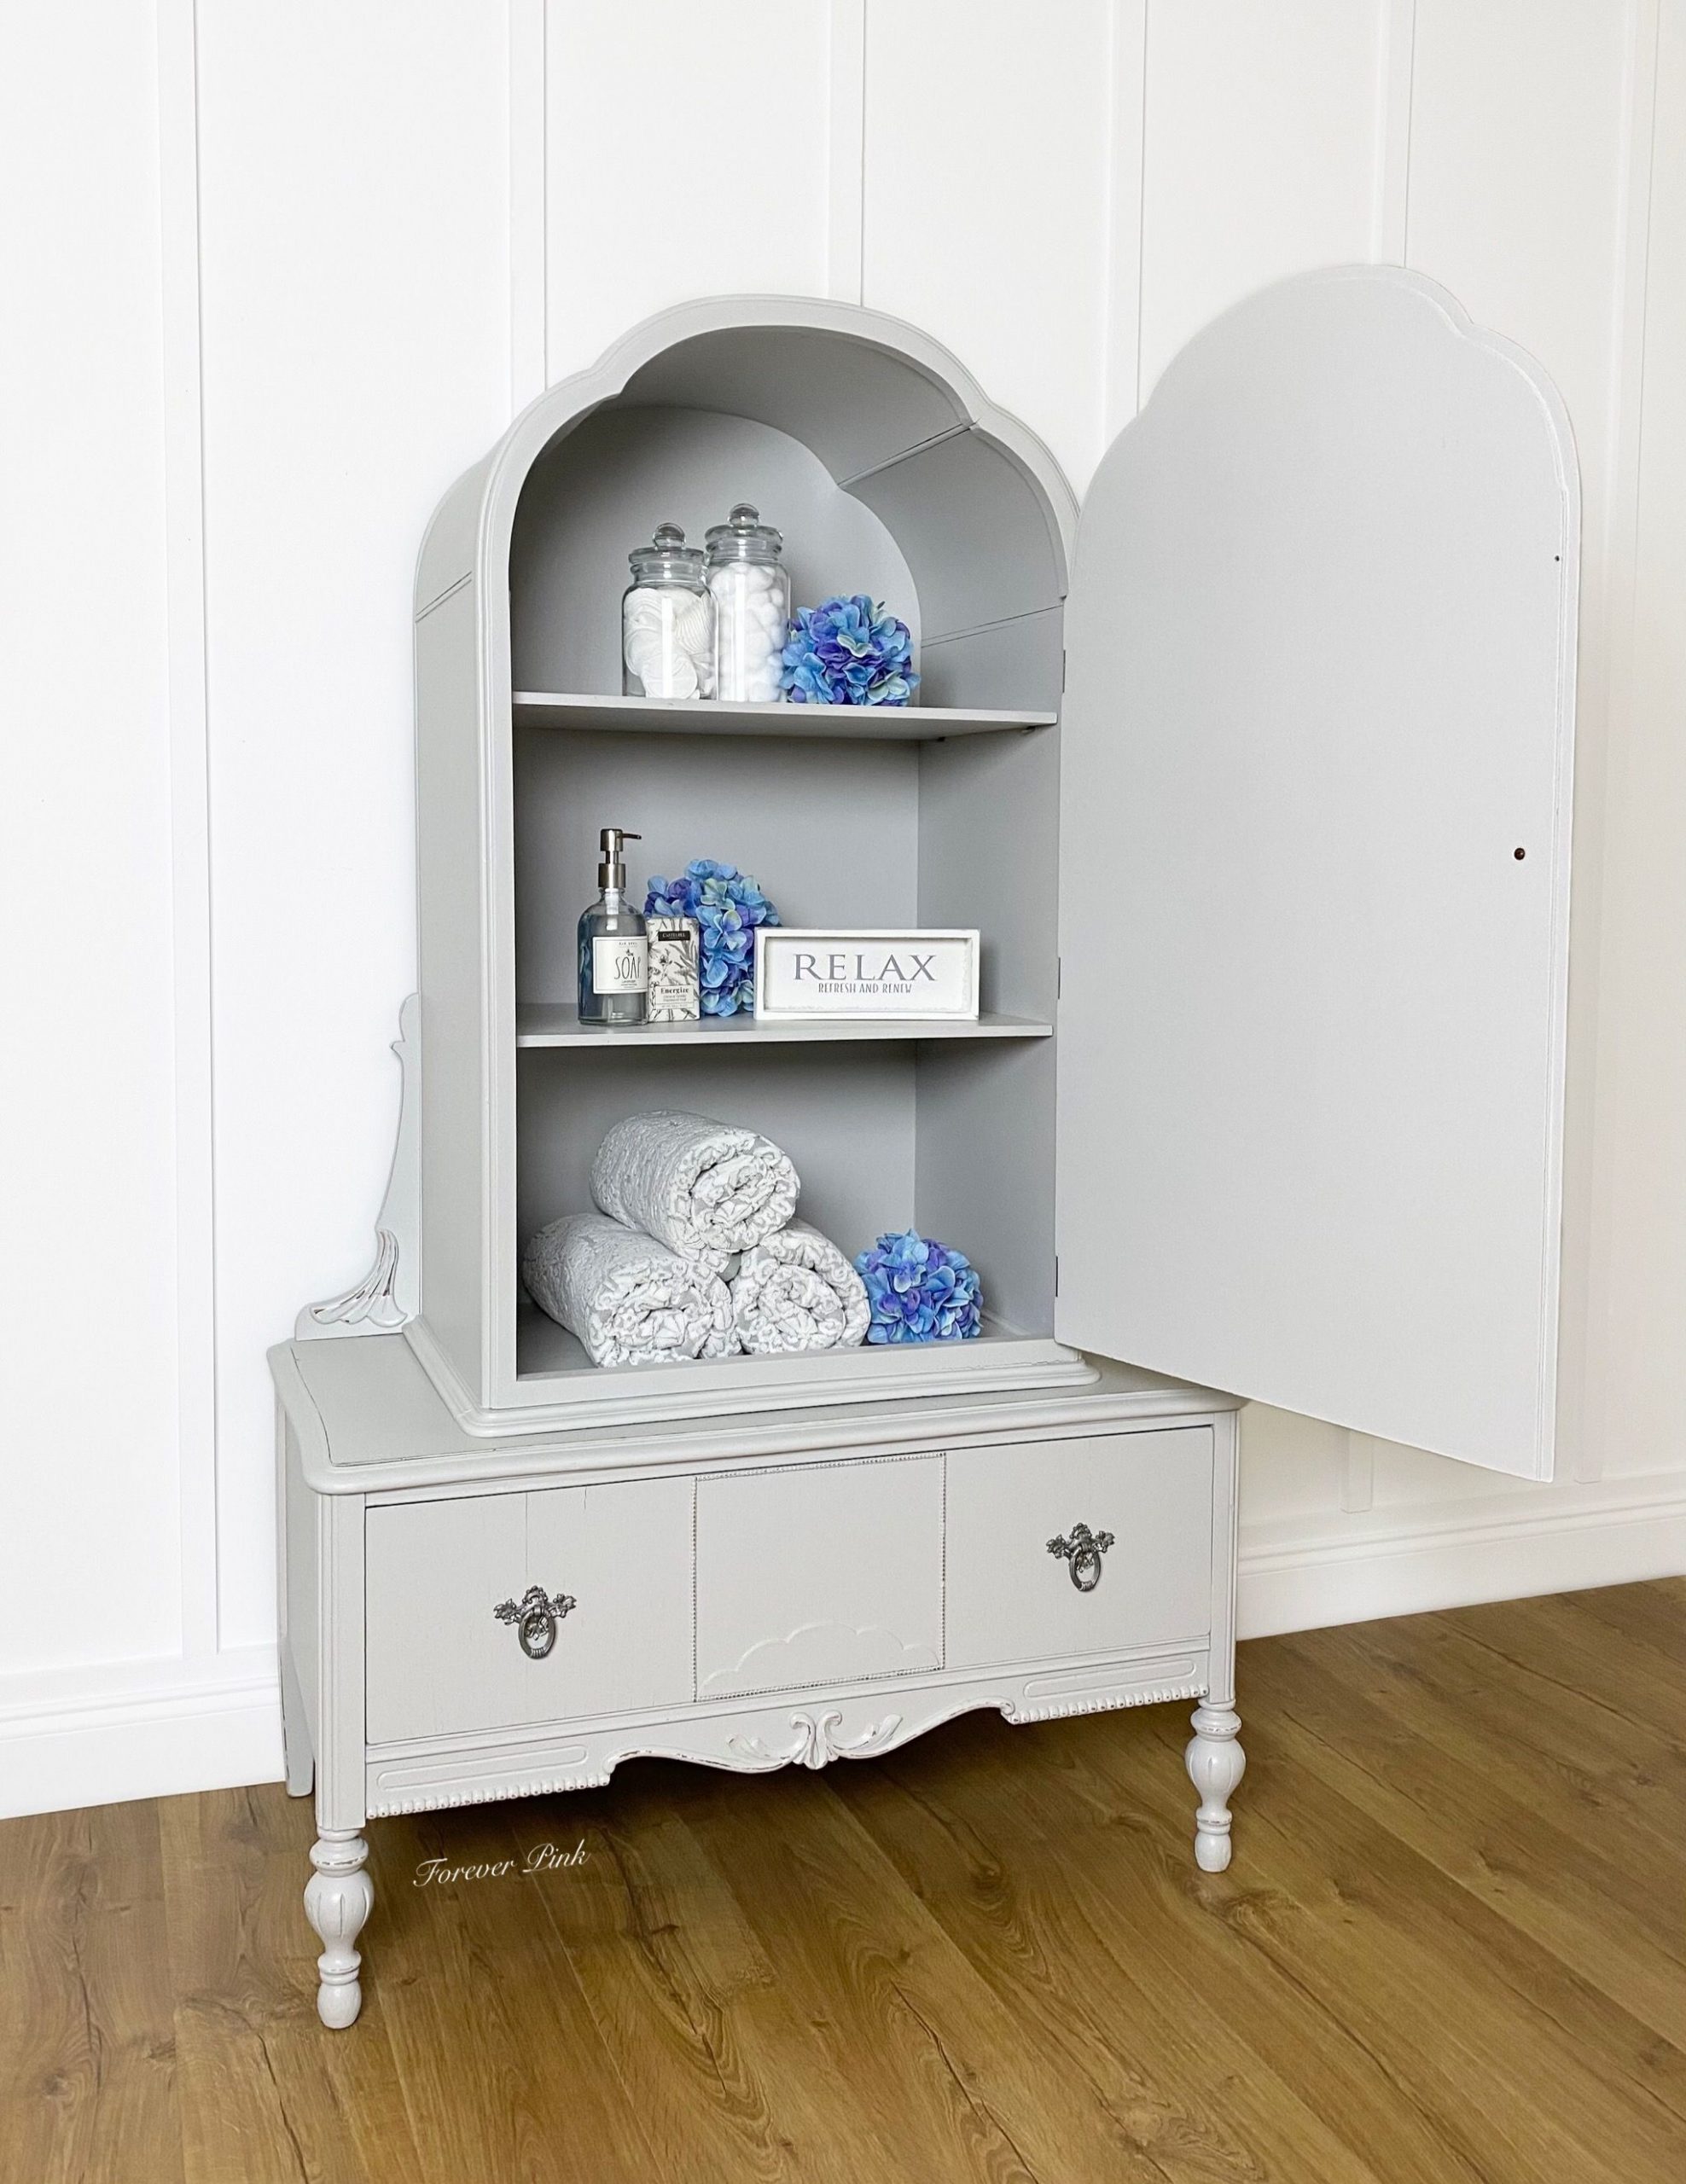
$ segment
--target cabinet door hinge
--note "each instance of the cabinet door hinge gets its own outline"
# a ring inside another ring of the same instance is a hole
[[[1060,1258],[1056,1253],[1054,1263],[1054,1293],[1057,1297],[1060,1291]]]
[[[1063,695],[1067,687],[1067,656],[1066,650],[1062,648],[1061,692]]]
[[[1056,1001],[1062,996],[1062,958],[1056,956]]]

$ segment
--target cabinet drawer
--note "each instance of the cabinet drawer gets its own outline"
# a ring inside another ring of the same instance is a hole
[[[369,1743],[515,1726],[689,1701],[692,1692],[692,1481],[678,1478],[371,1507],[366,1519],[366,1734]],[[550,1601],[563,1594],[574,1602],[549,1634],[544,1615],[523,1625],[517,1618],[525,1594],[536,1586]],[[497,1609],[506,1603],[516,1612],[500,1620]]]
[[[704,1699],[933,1670],[942,1666],[943,1456],[930,1455],[716,1475],[699,1480],[697,1504],[697,1696]]]
[[[1212,1438],[1209,1427],[1191,1427],[955,1452],[948,1460],[946,1662],[951,1668],[1102,1652],[1205,1636],[1211,1617]],[[1049,1552],[1056,1538],[1075,1551],[1068,1555]],[[1078,1525],[1098,1544],[1085,1554]]]

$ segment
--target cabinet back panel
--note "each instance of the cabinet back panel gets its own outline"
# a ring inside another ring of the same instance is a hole
[[[782,325],[755,325],[714,329],[664,348],[628,380],[625,405],[688,406],[759,420],[812,446],[834,476],[844,479],[875,468],[966,422],[967,410],[956,394],[927,372],[876,342],[840,336],[834,331]]]
[[[932,636],[951,636],[1060,606],[1066,590],[1063,544],[1035,481],[1004,461],[996,445],[980,432],[952,433],[910,451],[893,464],[858,481],[854,489],[889,524],[920,575],[925,623]]]
[[[920,701],[927,706],[1057,710],[1063,683],[1063,609],[1056,606],[1040,609],[948,638],[925,637],[920,651]]]
[[[577,997],[576,922],[596,893],[599,829],[619,824],[643,836],[627,848],[629,886],[639,908],[649,875],[671,876],[702,856],[735,863],[760,883],[786,925],[898,926],[918,921],[919,746],[872,742],[783,743],[772,739],[637,735],[533,729],[515,733],[517,1000],[570,1002]]]
[[[919,603],[909,566],[883,521],[859,500],[841,491],[818,457],[795,439],[749,418],[683,409],[602,410],[551,445],[532,468],[517,514],[510,558],[513,688],[620,692],[620,598],[630,579],[627,555],[664,521],[677,522],[695,544],[740,501],[748,500],[783,534],[795,606],[813,606],[829,594],[863,591],[886,601],[919,635]]]
[[[521,1240],[563,1212],[589,1210],[590,1165],[607,1130],[627,1115],[660,1107],[688,1109],[760,1131],[788,1151],[803,1182],[798,1211],[852,1257],[883,1232],[913,1226],[964,1252],[980,1271],[986,1311],[1020,1333],[1048,1333],[1052,1316],[1051,1134],[1041,1125],[1051,1103],[1051,1041],[949,1048],[900,1043],[787,1045],[756,1050],[523,1049],[517,1061],[519,1132],[518,1234]]]
[[[688,1109],[761,1131],[788,1151],[803,1182],[799,1211],[852,1256],[883,1229],[910,1224],[915,1217],[915,1064],[910,1046],[782,1046],[761,1052],[524,1050],[519,1058],[519,1233],[522,1240],[559,1214],[590,1208],[589,1177],[596,1149],[609,1128],[627,1115],[662,1107]]]

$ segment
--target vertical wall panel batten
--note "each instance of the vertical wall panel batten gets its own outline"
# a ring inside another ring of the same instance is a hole
[[[1606,790],[1610,849],[1597,974],[1601,1035],[1593,1295],[1589,1322],[1599,1347],[1589,1375],[1593,1422],[1613,1490],[1618,1475],[1678,1470],[1686,1408],[1686,1347],[1680,1338],[1686,1286],[1686,1164],[1679,1151],[1686,1100],[1686,869],[1679,851],[1686,787],[1683,701],[1686,679],[1686,8],[1682,0],[1641,0],[1635,53],[1653,72],[1636,78],[1627,247],[1645,266],[1642,313],[1630,317],[1622,438],[1612,496],[1612,734]]]
[[[865,179],[864,154],[867,0],[830,0],[830,33],[828,55],[828,207],[826,294],[834,299],[859,305],[863,300],[863,253]]]
[[[587,366],[632,323],[678,301],[722,293],[826,293],[832,235],[826,99],[834,27],[828,6],[788,7],[785,0],[736,0],[728,8],[699,9],[689,0],[645,0],[639,7],[584,7],[550,0],[546,40],[549,378],[554,381]]]
[[[1112,26],[1107,0],[1073,0],[1040,12],[1031,38],[1018,0],[899,0],[874,13],[867,50],[865,301],[921,325],[956,351],[995,401],[1021,418],[1048,441],[1080,494],[1100,456],[1109,288],[1108,136]]]
[[[1278,0],[1242,9],[1224,0],[1177,0],[1148,8],[1142,279],[1142,398],[1146,400],[1171,357],[1209,319],[1272,281],[1315,266],[1363,261],[1370,248],[1375,160],[1377,9],[1344,0]]]
[[[218,1651],[214,1171],[208,747],[207,737],[196,31],[195,0],[157,0],[164,378],[164,472],[172,769],[172,845],[175,983],[177,1381],[183,1654],[193,1660]]]
[[[1363,1514],[1370,1510],[1374,1504],[1375,1451],[1379,1444],[1374,1437],[1351,1430],[1346,1432],[1346,1448],[1340,1496],[1340,1508],[1345,1514]]]
[[[546,84],[547,0],[509,0],[508,23],[509,80],[509,235],[511,322],[510,341],[511,415],[520,412],[548,386],[548,203]]]
[[[1583,1482],[1600,1479],[1608,1462],[1615,1356],[1622,1339],[1608,1303],[1621,1278],[1617,1257],[1621,1136],[1611,1125],[1623,1097],[1626,1014],[1619,1002],[1625,977],[1620,947],[1621,908],[1627,892],[1626,858],[1615,853],[1631,818],[1625,793],[1632,775],[1628,758],[1639,726],[1633,711],[1638,538],[1651,211],[1660,26],[1658,0],[1629,0],[1619,159],[1614,313],[1603,435],[1608,475],[1601,552],[1602,735],[1584,772],[1584,837],[1605,852],[1593,857],[1576,934],[1585,959],[1596,962],[1596,977],[1583,981],[1579,994],[1580,1067],[1573,1086],[1583,1123],[1570,1175],[1575,1194],[1569,1210],[1588,1240],[1585,1252],[1569,1255],[1566,1322],[1581,1336],[1565,1390],[1573,1408],[1573,1472]]]
[[[1377,44],[1377,95],[1374,203],[1369,256],[1377,264],[1408,264],[1410,142],[1416,0],[1380,0],[1381,20]]]
[[[1101,439],[1103,449],[1137,414],[1141,405],[1142,277],[1145,193],[1148,0],[1114,0],[1110,19],[1108,154],[1108,305],[1102,395]]]

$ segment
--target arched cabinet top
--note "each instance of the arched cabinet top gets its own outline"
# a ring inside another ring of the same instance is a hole
[[[1013,619],[1058,610],[1064,599],[1077,502],[1049,449],[1022,424],[991,404],[970,374],[943,346],[906,322],[864,309],[817,299],[744,296],[689,303],[654,316],[619,340],[595,365],[540,395],[445,497],[424,537],[416,586],[418,618],[472,575],[488,589],[507,568],[520,495],[544,453],[604,410],[678,409],[750,420],[807,448],[841,489],[871,509],[892,537],[917,583],[925,640],[951,638]]]

